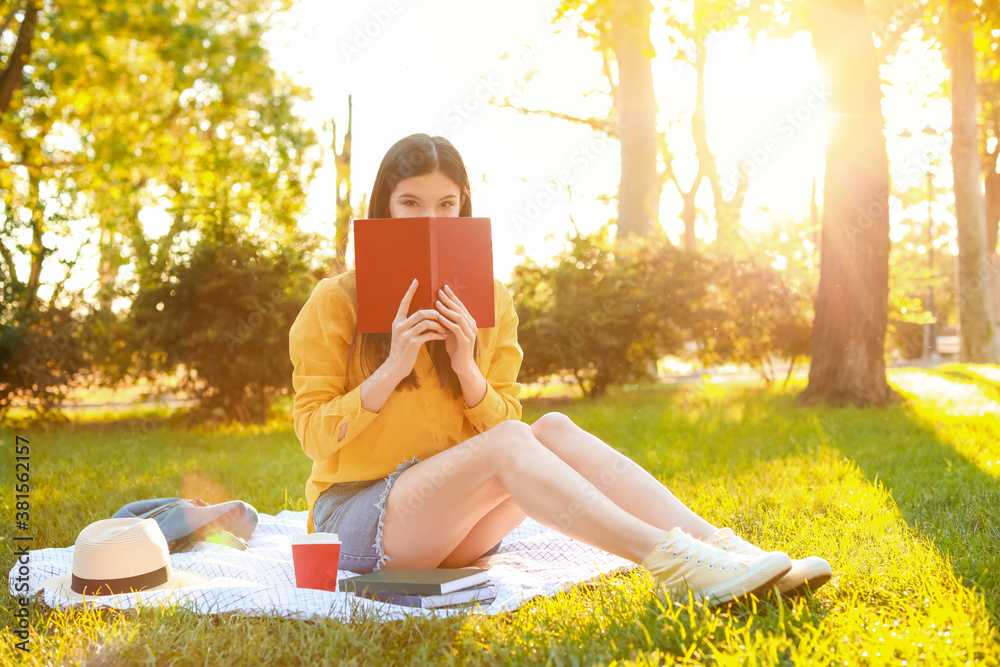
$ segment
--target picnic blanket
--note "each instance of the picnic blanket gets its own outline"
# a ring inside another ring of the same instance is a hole
[[[122,609],[175,603],[201,615],[238,612],[251,616],[275,616],[304,619],[333,618],[347,621],[373,614],[390,621],[416,615],[441,617],[468,612],[468,608],[421,609],[380,602],[345,593],[296,588],[291,551],[291,536],[306,532],[306,512],[283,511],[274,516],[262,514],[245,552],[206,542],[197,542],[192,550],[170,555],[171,567],[209,577],[208,583],[194,589],[129,593],[90,599],[86,604]],[[511,611],[536,596],[552,596],[585,581],[636,567],[629,561],[567,537],[528,518],[504,539],[497,554],[478,560],[473,566],[489,568],[491,582],[499,586],[494,601],[473,608],[473,612],[493,615]],[[29,557],[28,594],[34,596],[48,579],[71,571],[73,547],[32,550]],[[43,600],[50,607],[65,609],[81,605],[44,589]],[[14,596],[19,567],[16,563],[9,575],[9,588]],[[356,575],[353,571],[339,570],[338,579]]]

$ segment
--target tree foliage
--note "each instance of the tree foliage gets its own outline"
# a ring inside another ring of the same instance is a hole
[[[44,232],[51,212],[66,208],[65,199],[47,194],[68,184],[84,195],[87,210],[97,221],[103,272],[115,276],[120,265],[132,263],[135,286],[156,280],[185,234],[207,233],[224,224],[288,226],[303,204],[303,185],[312,171],[303,154],[315,139],[292,112],[293,101],[304,93],[271,69],[261,37],[277,5],[261,0],[230,0],[218,3],[167,2],[151,6],[131,0],[114,0],[99,7],[82,3],[42,6],[24,82],[0,125],[0,152],[12,201],[5,202],[19,223],[44,204],[38,223]],[[171,218],[166,233],[148,233],[139,215],[145,206],[161,206]],[[40,262],[52,248],[34,248],[32,259]],[[25,196],[34,186],[46,201],[34,202]]]
[[[84,331],[105,334],[116,332],[130,301],[175,273],[179,259],[202,241],[217,242],[240,231],[265,239],[288,238],[305,200],[305,187],[315,167],[311,151],[316,139],[292,108],[306,93],[274,70],[262,40],[275,12],[288,7],[291,1],[235,0],[208,3],[177,0],[151,4],[128,0],[110,0],[104,3],[57,3],[52,0],[23,0],[15,3],[3,26],[2,81],[19,73],[18,82],[0,119],[0,240],[3,283],[18,295],[16,322],[29,321],[38,311],[66,307],[72,297],[83,296],[71,316],[95,324]],[[129,371],[126,361],[109,353],[106,339],[96,339],[89,362],[120,379]],[[19,39],[32,7],[37,9],[29,50],[6,50]],[[64,282],[67,272],[95,271],[97,279],[87,286]]]
[[[736,187],[727,193],[710,146],[705,107],[705,71],[707,42],[712,35],[741,27],[755,35],[762,30],[778,36],[792,33],[804,24],[803,3],[781,1],[767,4],[722,2],[717,0],[694,0],[689,18],[677,19],[678,12],[670,7],[650,15],[651,3],[634,0],[562,0],[553,22],[567,21],[575,25],[579,37],[591,40],[602,59],[602,72],[608,83],[611,105],[607,118],[584,118],[560,111],[527,109],[505,99],[499,104],[524,113],[535,113],[583,124],[619,140],[622,146],[622,175],[618,195],[618,236],[654,234],[659,214],[659,200],[663,185],[672,181],[683,201],[684,247],[691,252],[696,251],[695,223],[698,212],[694,201],[704,180],[713,191],[717,246],[727,253],[738,238],[738,224],[750,177],[741,169]],[[695,146],[696,174],[691,182],[683,184],[674,168],[674,155],[657,123],[657,109],[649,60],[655,56],[650,28],[665,29],[669,44],[676,47],[675,59],[693,66],[696,83],[695,104],[691,119],[691,131]]]

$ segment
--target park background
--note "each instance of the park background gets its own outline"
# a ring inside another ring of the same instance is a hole
[[[527,419],[555,405],[637,459],[721,525],[732,524],[772,549],[789,544],[829,557],[840,575],[828,588],[786,610],[781,603],[733,617],[658,610],[636,576],[624,612],[581,591],[540,610],[573,641],[534,643],[527,609],[512,624],[434,625],[423,642],[383,636],[402,660],[442,641],[456,660],[472,645],[492,645],[500,660],[525,659],[541,649],[555,662],[566,660],[952,661],[997,661],[996,607],[1000,453],[997,448],[1000,176],[1000,9],[996,2],[792,1],[763,4],[696,1],[476,2],[173,1],[157,5],[14,0],[0,9],[0,290],[0,409],[4,471],[12,480],[15,434],[46,442],[32,461],[34,511],[42,544],[65,547],[86,524],[139,497],[247,498],[264,512],[305,508],[300,489],[309,468],[290,430],[287,329],[315,283],[350,264],[350,220],[363,216],[377,164],[390,144],[413,131],[444,135],[461,151],[472,176],[474,213],[493,220],[495,271],[510,286],[520,318]],[[195,631],[194,659],[210,654],[215,635],[202,619],[151,612],[139,620],[164,635],[156,641],[134,635],[135,617],[38,614],[32,632],[39,659],[179,659],[182,632]],[[611,647],[588,641],[594,627],[573,620],[596,603],[609,623],[630,616]],[[63,489],[59,479],[92,480],[109,473],[121,483],[96,503],[86,488]],[[226,619],[219,641],[231,651],[245,619]],[[355,646],[352,630],[327,625],[331,646]],[[282,650],[265,642],[261,654],[241,646],[243,662]],[[13,490],[3,488],[3,506],[14,517]],[[253,451],[234,462],[226,452]]]

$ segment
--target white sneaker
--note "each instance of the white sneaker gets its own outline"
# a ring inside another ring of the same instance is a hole
[[[791,559],[792,567],[775,585],[781,594],[792,596],[804,593],[808,590],[816,590],[832,578],[832,568],[829,562],[817,556],[811,556],[804,559]],[[722,528],[706,541],[710,544],[751,561],[769,553],[737,536],[730,528]]]
[[[779,552],[768,553],[751,561],[734,555],[694,538],[678,528],[674,528],[641,563],[654,577],[657,588],[664,590],[671,599],[686,602],[689,590],[697,601],[706,601],[714,606],[768,590],[791,568],[791,562],[786,554]]]

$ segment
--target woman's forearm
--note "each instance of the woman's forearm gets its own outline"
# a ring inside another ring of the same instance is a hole
[[[458,375],[462,390],[465,403],[469,408],[475,407],[485,398],[487,391],[487,381],[476,365],[472,364],[470,368],[465,372]]]
[[[359,388],[361,397],[361,405],[367,411],[376,413],[380,411],[385,402],[402,379],[387,360],[371,375],[362,382]]]

